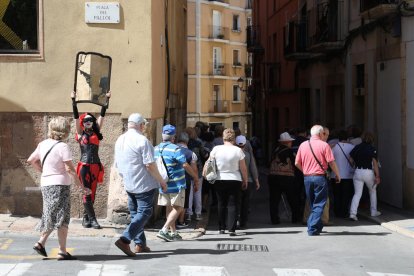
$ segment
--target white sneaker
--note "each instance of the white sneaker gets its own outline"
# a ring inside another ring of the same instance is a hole
[[[201,214],[196,214],[195,220],[199,221],[203,219],[202,218]]]
[[[371,213],[371,217],[376,217],[381,215],[382,213],[378,211],[377,211],[373,213]]]
[[[349,217],[350,219],[354,221],[358,221],[358,219],[356,215],[352,215],[352,213]]]

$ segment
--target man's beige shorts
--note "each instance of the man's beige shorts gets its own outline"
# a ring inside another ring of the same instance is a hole
[[[177,206],[184,207],[185,201],[185,189],[181,189],[179,193],[162,194],[160,193],[158,197],[158,205],[163,206]]]

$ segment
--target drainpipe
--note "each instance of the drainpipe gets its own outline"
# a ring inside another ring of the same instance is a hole
[[[201,40],[201,0],[196,0],[196,89],[195,94],[196,108],[196,112],[200,117],[201,109]]]

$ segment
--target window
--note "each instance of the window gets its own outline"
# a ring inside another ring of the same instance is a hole
[[[241,101],[241,97],[240,93],[241,95],[240,87],[237,85],[233,85],[233,101],[235,102],[239,102]]]
[[[365,86],[365,68],[364,64],[359,64],[357,65],[356,66],[356,88],[364,88]]]
[[[233,123],[233,128],[234,130],[238,130],[239,128],[239,122],[233,122],[232,125]]]
[[[38,30],[41,29],[38,25],[39,19],[39,7],[41,0],[36,1],[34,0],[21,0],[19,1],[0,1],[0,53],[7,54],[22,54],[39,53],[39,35]]]
[[[240,51],[238,50],[233,50],[233,66],[241,66],[240,57]]]
[[[240,26],[239,19],[239,15],[233,15],[232,27],[232,31],[240,32]]]

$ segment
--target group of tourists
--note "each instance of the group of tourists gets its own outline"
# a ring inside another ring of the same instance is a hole
[[[200,220],[208,204],[217,204],[219,233],[236,236],[236,229],[245,228],[248,220],[250,192],[260,188],[258,173],[252,145],[239,129],[226,129],[219,124],[211,131],[208,124],[201,122],[178,133],[173,125],[168,124],[162,127],[162,142],[154,147],[145,135],[148,122],[140,113],[133,113],[128,117],[128,130],[118,138],[115,144],[114,162],[128,196],[128,205],[131,221],[115,244],[127,256],[134,256],[138,253],[151,251],[147,244],[144,229],[154,210],[154,197],[158,196],[157,204],[166,209],[166,221],[157,234],[158,238],[169,242],[183,240],[177,229],[187,227],[192,219]],[[380,183],[376,151],[373,145],[373,134],[366,133],[361,137],[349,137],[345,131],[329,136],[329,129],[316,124],[310,131],[311,137],[307,139],[306,130],[299,131],[293,135],[286,132],[281,134],[277,146],[272,152],[268,179],[270,220],[274,224],[280,224],[279,205],[282,194],[286,194],[291,210],[291,222],[296,223],[306,219],[309,235],[320,235],[324,224],[329,223],[329,202],[333,203],[336,216],[358,220],[357,211],[364,184],[368,187],[371,203],[371,216],[379,216],[376,206],[376,185]],[[101,131],[106,109],[104,105],[97,120],[91,113],[78,114],[74,93],[72,93],[73,113],[76,125],[75,139],[79,143],[81,152],[77,168],[72,164],[72,154],[68,145],[63,142],[68,136],[71,122],[61,116],[51,119],[48,126],[48,139],[40,142],[27,161],[42,175],[40,181],[43,200],[43,211],[41,220],[37,228],[42,234],[32,248],[39,254],[47,258],[45,244],[52,231],[57,229],[59,246],[58,260],[70,260],[77,259],[65,250],[70,216],[70,185],[74,182],[83,194],[84,211],[82,225],[86,228],[100,229],[93,207],[98,183],[102,183],[104,170],[98,155],[99,143],[103,138]],[[206,180],[207,167],[213,162],[215,167],[214,183]],[[303,189],[306,196],[306,204],[301,196]],[[132,241],[135,246],[132,251],[130,246]],[[328,196],[330,188],[333,196]],[[111,97],[110,91],[106,96]]]
[[[269,188],[269,205],[272,224],[279,224],[279,204],[282,193],[285,193],[290,206],[292,224],[303,221],[308,227],[308,234],[312,236],[320,234],[324,225],[329,225],[330,207],[334,212],[335,216],[350,219],[354,221],[358,221],[357,212],[365,184],[369,192],[371,217],[382,215],[377,209],[377,201],[376,188],[380,181],[377,153],[373,145],[374,137],[372,133],[366,131],[361,137],[361,131],[356,127],[351,127],[347,130],[339,130],[330,134],[329,129],[320,125],[314,125],[310,131],[310,138],[308,139],[305,130],[299,130],[292,135],[287,132],[281,134],[278,144],[272,153],[268,180]]]

